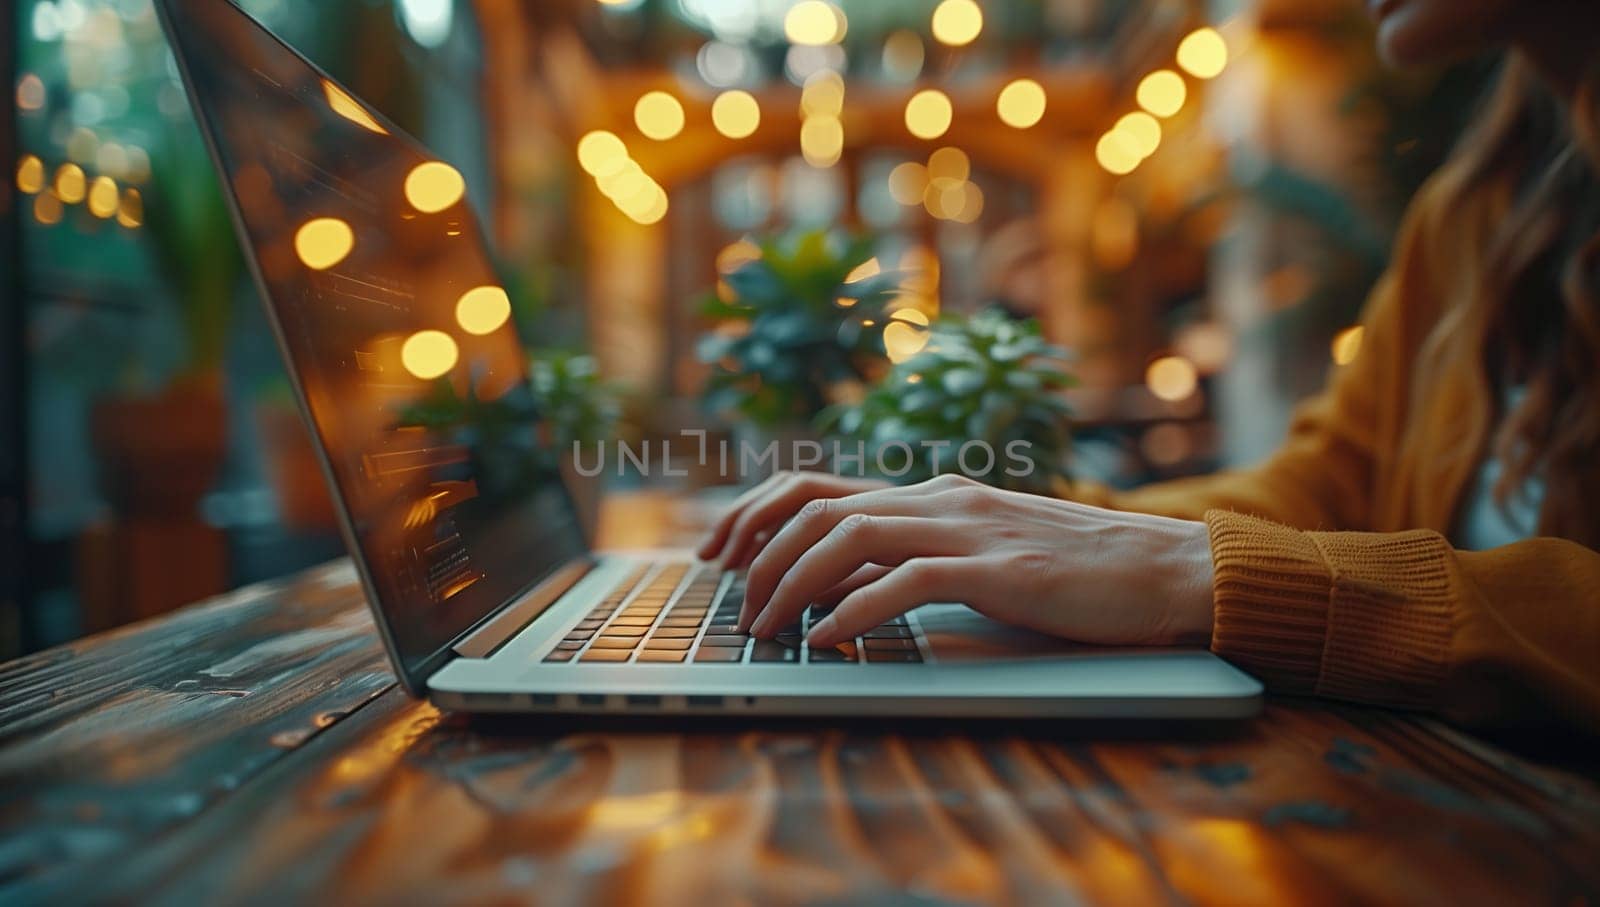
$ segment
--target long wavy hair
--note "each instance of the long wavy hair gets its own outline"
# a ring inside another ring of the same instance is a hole
[[[1461,454],[1496,457],[1504,467],[1493,494],[1502,508],[1534,478],[1544,485],[1538,532],[1600,548],[1600,54],[1596,52],[1570,98],[1559,96],[1520,53],[1512,53],[1482,115],[1458,146],[1442,174],[1443,209],[1455,215],[1436,220],[1431,230],[1472,232],[1456,265],[1469,272],[1462,283],[1471,293],[1441,319],[1423,350],[1439,364],[1470,369],[1489,399],[1484,446]]]

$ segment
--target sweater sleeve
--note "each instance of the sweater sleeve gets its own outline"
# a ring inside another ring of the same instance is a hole
[[[1567,726],[1600,735],[1600,554],[1565,539],[1537,538],[1485,552],[1456,552],[1438,532],[1305,532],[1228,510],[1206,513],[1215,567],[1215,620],[1212,647],[1277,690],[1438,712],[1463,724],[1480,727]]]

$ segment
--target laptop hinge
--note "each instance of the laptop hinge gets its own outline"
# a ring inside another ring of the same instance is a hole
[[[596,564],[591,558],[583,558],[564,565],[529,592],[459,640],[452,648],[458,656],[471,658],[486,658],[530,623],[578,582]]]

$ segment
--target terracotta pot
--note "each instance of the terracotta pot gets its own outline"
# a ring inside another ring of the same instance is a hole
[[[281,520],[285,526],[299,530],[331,531],[337,528],[336,511],[315,450],[304,421],[297,408],[290,405],[262,404],[255,409],[255,417],[260,436],[268,474],[275,491]]]
[[[216,382],[196,382],[174,386],[155,396],[103,398],[93,406],[90,417],[101,492],[120,517],[142,519],[195,520],[201,498],[214,487],[226,455],[226,409]]]

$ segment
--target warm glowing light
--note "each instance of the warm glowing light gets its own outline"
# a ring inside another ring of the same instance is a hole
[[[1036,125],[1043,117],[1046,107],[1046,95],[1044,89],[1037,81],[1024,78],[1012,81],[1001,90],[997,100],[997,113],[1002,122],[1014,128],[1025,129]]]
[[[624,203],[621,207],[625,214],[641,225],[652,225],[663,219],[670,208],[668,197],[663,189],[652,182],[649,190],[640,200]]]
[[[929,343],[928,318],[922,311],[911,308],[906,308],[895,311],[882,331],[886,353],[891,362],[898,363],[910,358],[922,350]]]
[[[881,265],[876,257],[872,257],[854,268],[847,274],[844,280],[845,284],[854,283],[881,274]]]
[[[418,379],[429,380],[443,375],[456,365],[459,354],[456,342],[446,333],[436,330],[422,330],[408,337],[401,348],[401,360],[405,369]]]
[[[42,161],[39,157],[30,154],[22,157],[19,162],[16,175],[16,184],[20,191],[27,194],[39,193],[45,186],[46,171]]]
[[[143,222],[144,213],[141,193],[136,188],[128,188],[123,191],[118,208],[117,220],[120,225],[127,228],[138,228]]]
[[[1095,153],[1097,162],[1108,172],[1114,175],[1124,175],[1136,169],[1142,160],[1131,138],[1116,130],[1112,130],[1103,135],[1096,145]]]
[[[68,204],[75,204],[83,200],[86,190],[86,180],[84,172],[77,164],[67,163],[60,166],[56,173],[54,182],[55,192],[61,202]]]
[[[663,141],[677,136],[684,129],[685,117],[684,110],[677,98],[666,91],[648,91],[637,100],[634,110],[634,122],[640,133],[651,139]]]
[[[46,191],[38,194],[34,200],[34,215],[37,221],[42,224],[51,225],[59,222],[63,215],[63,206],[61,201],[54,192]]]
[[[1338,365],[1346,365],[1354,361],[1358,355],[1362,344],[1365,329],[1359,324],[1340,331],[1334,338],[1331,345],[1332,360]]]
[[[98,176],[91,184],[87,195],[88,209],[97,217],[104,219],[114,216],[117,211],[119,203],[118,187],[113,179],[107,176]]]
[[[746,264],[761,258],[762,254],[760,247],[747,239],[739,239],[720,250],[716,258],[715,266],[719,273],[726,274],[736,270]]]
[[[1149,114],[1141,111],[1127,114],[1116,122],[1114,130],[1127,138],[1135,151],[1141,159],[1148,157],[1158,148],[1161,140],[1161,129],[1157,120]]]
[[[314,270],[325,270],[341,262],[353,250],[354,236],[351,228],[345,221],[331,217],[322,217],[309,220],[297,230],[294,241],[297,255],[306,266]]]
[[[623,141],[610,131],[596,130],[586,134],[579,140],[576,149],[580,166],[591,175],[599,178],[621,169],[628,161],[628,153]]]
[[[954,47],[969,44],[980,35],[983,25],[983,12],[974,0],[943,0],[934,11],[931,24],[933,36],[941,43]]]
[[[487,285],[470,289],[458,299],[455,310],[456,319],[461,328],[469,334],[486,335],[498,329],[507,322],[511,314],[511,304],[506,291],[498,286]]]
[[[951,214],[951,218],[959,223],[968,224],[975,222],[981,215],[984,207],[984,196],[979,186],[972,181],[962,182],[962,196],[956,208]]]
[[[910,98],[905,109],[905,123],[911,134],[918,138],[928,140],[935,139],[943,135],[950,127],[953,117],[953,110],[949,98],[939,90],[927,89],[918,92]]]
[[[1146,372],[1146,386],[1155,397],[1168,402],[1179,402],[1192,396],[1198,387],[1198,374],[1194,365],[1188,360],[1179,356],[1166,356],[1157,359],[1150,364]]]
[[[928,181],[927,167],[918,162],[904,162],[892,168],[888,180],[889,192],[895,201],[903,205],[914,205],[922,202]]]
[[[652,181],[635,161],[627,160],[621,169],[597,181],[599,188],[608,198],[618,202],[636,195],[648,189]]]
[[[424,213],[435,213],[445,210],[459,201],[464,195],[466,186],[461,174],[450,165],[436,161],[429,161],[418,165],[411,170],[404,183],[405,196],[412,206]]]
[[[785,37],[793,44],[814,46],[839,43],[846,34],[848,23],[843,11],[833,4],[822,0],[803,0],[789,9],[784,20]]]
[[[1187,97],[1187,90],[1181,76],[1170,70],[1158,70],[1146,76],[1138,85],[1136,91],[1136,100],[1142,108],[1155,116],[1165,118],[1173,116],[1183,107]]]
[[[964,181],[970,176],[970,163],[967,155],[960,148],[950,147],[943,147],[930,154],[927,165],[928,176],[934,179],[943,178]]]
[[[711,109],[712,123],[719,133],[730,139],[741,139],[750,136],[758,129],[760,122],[760,106],[752,94],[741,90],[724,91],[715,98]]]
[[[1210,79],[1221,73],[1228,63],[1228,49],[1220,33],[1215,28],[1203,27],[1187,35],[1177,48],[1176,57],[1179,66],[1197,78]]]
[[[371,132],[386,135],[388,131],[379,124],[361,104],[331,81],[324,79],[322,85],[326,100],[333,112]]]
[[[39,76],[31,73],[22,76],[17,83],[15,96],[17,107],[24,111],[34,111],[43,107],[46,97],[45,87]]]
[[[842,111],[845,93],[844,81],[837,71],[830,70],[821,70],[806,79],[801,98],[801,111],[804,116],[839,116]]]
[[[842,153],[844,137],[842,124],[837,117],[827,116],[815,116],[806,119],[801,129],[800,140],[802,154],[806,161],[814,167],[828,167],[838,162]]]

